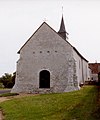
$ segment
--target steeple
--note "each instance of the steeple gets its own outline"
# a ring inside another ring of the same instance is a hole
[[[58,34],[66,40],[66,36],[68,38],[66,35],[67,33],[68,36],[68,33],[66,31],[64,23],[63,15],[62,14],[62,18],[59,31],[58,30]]]

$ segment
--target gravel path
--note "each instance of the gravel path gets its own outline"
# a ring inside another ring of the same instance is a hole
[[[0,94],[9,93],[10,93],[11,89],[0,89]]]

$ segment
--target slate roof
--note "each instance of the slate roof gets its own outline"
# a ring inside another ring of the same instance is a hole
[[[62,15],[62,20],[61,20],[60,28],[58,32],[59,35],[61,35],[64,39],[66,39],[66,37],[67,37],[68,40],[68,37],[66,36],[69,35],[66,31],[66,29],[65,29],[64,19],[63,19],[63,15]],[[67,34],[67,35],[66,35]]]

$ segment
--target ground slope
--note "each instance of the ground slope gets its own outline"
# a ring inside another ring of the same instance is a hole
[[[3,111],[5,119],[6,120],[100,120],[99,111],[99,102],[97,98],[98,96],[98,90],[96,86],[86,86],[81,89],[82,90],[67,93],[53,94],[38,95],[34,96],[30,96],[19,98],[14,99],[0,103],[0,106]]]

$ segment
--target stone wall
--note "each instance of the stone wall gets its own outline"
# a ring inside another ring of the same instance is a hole
[[[78,82],[77,83],[76,68],[75,61],[73,58],[72,46],[66,41],[59,36],[55,31],[46,24],[44,23],[35,33],[20,50],[20,58],[17,63],[17,67],[15,84],[11,92],[15,92],[34,93],[38,93],[63,92],[71,91],[79,89]],[[42,70],[48,70],[50,73],[50,89],[40,89],[39,86],[39,75]]]
[[[88,61],[87,62],[84,58],[83,60],[83,56],[82,58],[80,54],[79,56],[79,52],[78,54],[73,48],[73,56],[75,60],[76,68],[76,72],[77,80],[79,85],[82,84],[84,84],[87,79],[88,81],[89,74]]]

